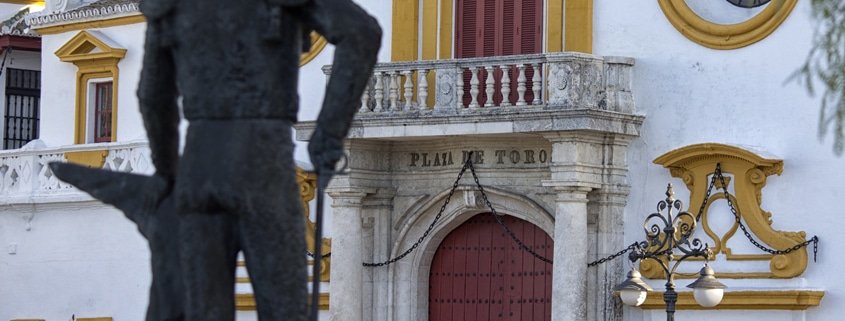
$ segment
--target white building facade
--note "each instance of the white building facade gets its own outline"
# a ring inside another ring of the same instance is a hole
[[[675,283],[680,292],[676,320],[840,320],[843,282],[838,273],[838,197],[845,178],[841,160],[817,134],[820,101],[789,77],[803,64],[812,44],[813,26],[809,2],[773,0],[751,9],[718,0],[661,0],[653,2],[594,0],[363,0],[357,2],[378,19],[384,32],[379,60],[348,138],[349,174],[335,178],[329,190],[328,238],[321,242],[332,250],[323,279],[322,320],[555,320],[664,320],[664,277],[655,263],[634,263],[654,289],[641,307],[624,307],[612,291],[632,266],[626,255],[593,267],[586,264],[644,239],[643,223],[671,183],[685,210],[697,215],[703,199],[708,201],[694,234],[716,252],[709,264],[728,288],[719,307],[700,309],[686,288],[704,261],[682,262]],[[46,1],[44,11],[29,16],[29,25],[41,35],[40,138],[22,148],[0,151],[0,285],[0,320],[143,319],[150,279],[147,243],[121,213],[57,180],[45,165],[51,161],[68,161],[115,170],[143,173],[153,172],[135,93],[141,67],[145,23],[134,0]],[[332,47],[316,34],[312,51],[302,55],[300,74],[301,123],[296,126],[297,160],[307,164],[306,148],[331,70]],[[784,249],[816,235],[821,239],[816,260],[812,245],[787,254],[771,255],[753,246],[735,221],[723,192],[705,193],[718,163],[727,177],[725,184],[750,235],[768,248]],[[236,290],[240,320],[256,320],[247,271],[240,266]],[[314,207],[314,177],[302,172],[303,200]],[[467,157],[473,164],[483,195],[469,171],[455,182]],[[382,262],[398,256],[402,258],[387,266],[365,267],[361,262]],[[490,205],[499,213],[510,234],[492,217]]]

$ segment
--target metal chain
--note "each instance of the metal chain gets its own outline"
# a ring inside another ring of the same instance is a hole
[[[311,258],[315,258],[316,255],[315,254],[311,252],[306,250],[306,255]],[[327,258],[331,256],[331,252],[329,252],[319,257],[322,259],[323,259]]]
[[[586,266],[591,267],[599,265],[612,260],[628,252],[637,248],[639,244],[638,242],[635,242],[630,245],[624,249],[614,254],[608,256],[589,263]]]
[[[363,265],[367,267],[377,267],[386,266],[402,259],[416,249],[429,234],[430,234],[434,227],[441,217],[450,201],[461,179],[467,168],[471,168],[472,158],[468,156],[450,191],[438,213],[426,230],[413,245],[402,253],[395,257],[383,262],[374,263],[364,262]]]
[[[474,167],[470,161],[469,163],[469,167],[474,180],[480,192],[485,203],[490,210],[493,216],[497,222],[505,231],[509,235],[513,241],[518,244],[519,248],[529,253],[536,258],[551,265],[553,261],[537,253],[532,249],[525,245],[507,226],[496,211],[489,200],[483,187],[480,183]]]
[[[735,220],[746,237],[752,244],[761,250],[774,255],[778,255],[787,254],[807,246],[811,243],[813,243],[813,257],[815,262],[817,258],[818,246],[819,239],[818,236],[814,236],[809,239],[783,250],[778,250],[767,247],[756,241],[746,227],[741,221],[741,217],[737,209],[734,205],[730,195],[727,190],[727,186],[719,163],[717,164],[714,175],[714,177],[718,177],[722,185],[722,189],[731,211],[735,218]]]

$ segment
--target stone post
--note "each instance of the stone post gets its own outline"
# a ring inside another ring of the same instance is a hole
[[[554,242],[554,254],[552,298],[552,321],[586,321],[587,303],[587,269],[588,237],[587,214],[587,194],[592,188],[581,186],[554,186],[557,196],[555,213]]]
[[[330,321],[363,321],[363,296],[361,292],[363,288],[363,263],[362,248],[363,244],[362,211],[362,202],[367,193],[349,190],[329,189],[328,194],[332,199],[332,265],[330,273],[331,284],[330,305]]]

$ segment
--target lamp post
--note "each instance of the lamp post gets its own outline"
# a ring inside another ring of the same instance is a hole
[[[713,269],[707,264],[708,259],[712,256],[712,252],[707,244],[703,243],[697,238],[691,238],[695,228],[698,218],[685,211],[681,211],[682,201],[674,199],[674,192],[670,183],[666,192],[667,198],[657,203],[657,212],[650,214],[646,219],[644,225],[647,240],[637,244],[636,248],[629,254],[629,258],[632,262],[632,269],[628,274],[626,280],[614,288],[619,294],[624,304],[635,306],[640,306],[645,300],[648,292],[652,289],[640,279],[641,275],[633,265],[639,260],[651,259],[657,262],[663,270],[667,281],[665,285],[666,289],[663,296],[666,303],[667,321],[674,321],[674,313],[678,295],[675,289],[674,277],[677,269],[681,262],[691,257],[701,257],[705,259],[705,266],[701,269],[699,278],[688,286],[693,289],[693,296],[698,303],[705,307],[717,306],[723,297],[725,285],[716,280]],[[673,216],[673,210],[678,212]],[[666,214],[660,214],[665,210]]]

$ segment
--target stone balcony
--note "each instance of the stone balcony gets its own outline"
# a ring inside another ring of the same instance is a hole
[[[353,139],[360,138],[419,137],[451,135],[496,134],[582,130],[598,131],[636,136],[644,117],[637,115],[632,90],[633,59],[622,57],[602,57],[577,53],[546,53],[539,54],[445,60],[381,63],[377,65],[364,95],[349,137]],[[309,138],[314,125],[313,121],[297,125],[297,138],[303,140]],[[322,68],[327,77],[331,76],[331,65]]]
[[[90,196],[61,181],[55,176],[47,165],[51,162],[64,162],[69,161],[99,168],[132,173],[150,174],[155,170],[150,159],[147,141],[72,145],[59,147],[44,147],[40,141],[34,141],[20,149],[0,151],[0,205],[12,204],[66,202],[93,200]]]

